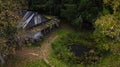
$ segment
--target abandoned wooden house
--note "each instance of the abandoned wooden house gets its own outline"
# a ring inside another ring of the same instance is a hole
[[[31,41],[35,40],[39,40],[42,39],[45,35],[49,33],[56,28],[59,27],[60,20],[59,20],[55,17],[51,17],[40,15],[39,13],[31,11],[25,11],[27,12],[23,12],[22,24],[21,22],[19,26],[19,27],[23,29],[24,29],[25,32],[23,37],[22,38],[24,37],[26,41],[27,40],[33,40]]]

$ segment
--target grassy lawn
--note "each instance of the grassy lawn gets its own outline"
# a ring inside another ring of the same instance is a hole
[[[39,60],[39,61],[32,62],[25,64],[25,66],[23,67],[52,67],[50,65],[46,64],[47,63],[43,60]]]

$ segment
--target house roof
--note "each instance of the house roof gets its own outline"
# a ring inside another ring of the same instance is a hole
[[[21,26],[24,28],[28,27],[32,27],[45,22],[49,20],[45,17],[41,15],[36,12],[31,11],[27,11],[23,13],[22,24]]]

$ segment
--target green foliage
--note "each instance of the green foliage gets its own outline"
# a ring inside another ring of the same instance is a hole
[[[102,10],[102,5],[101,7],[102,3],[101,0],[97,1],[97,2],[94,0],[80,0],[79,5],[78,3],[79,7],[78,5],[78,12],[79,10],[78,14],[82,15],[82,17],[83,17],[85,21],[89,21],[89,22],[93,23],[93,20],[97,17],[98,13]]]
[[[86,10],[83,8],[87,6],[85,5],[90,1],[88,0],[80,0],[79,4],[79,8],[78,6],[79,10]]]
[[[102,16],[100,19],[96,20],[95,24],[96,28],[96,30],[100,30],[96,32],[99,33],[99,31],[101,35],[105,35],[103,34],[107,35],[112,38],[119,35],[120,31],[120,27],[119,26],[120,24],[117,18],[118,17],[116,17],[112,15],[105,15],[107,16]]]
[[[112,49],[112,47],[117,46],[119,46],[116,44],[120,42],[119,41],[120,36],[119,38],[120,32],[120,25],[119,21],[116,16],[112,15],[109,14],[109,15],[102,16],[98,19],[96,20],[95,24],[95,28],[96,28],[94,32],[94,36],[97,44],[98,44],[98,48],[102,50],[106,50],[107,51]]]
[[[43,60],[39,60],[41,61],[34,61],[36,62],[33,61],[26,64],[24,64],[26,65],[22,67],[51,67]]]
[[[103,8],[103,13],[102,11],[103,15],[111,14],[110,13],[110,12],[107,8]]]
[[[80,57],[77,57],[70,51],[69,46],[77,44],[78,45],[86,46],[92,48],[90,47],[94,48],[94,44],[92,38],[90,37],[90,33],[80,32],[81,33],[77,32],[74,31],[74,33],[70,32],[63,35],[61,34],[59,34],[63,36],[59,36],[61,37],[54,42],[53,43],[52,45],[53,51],[55,55],[54,59],[55,58],[58,58],[58,61],[64,61],[64,63],[75,63],[79,62],[85,64],[90,64],[88,63],[92,64],[92,60],[95,59],[91,57],[96,57],[96,58],[98,62],[99,58],[97,55],[99,54],[99,51],[98,53],[96,49],[95,52],[93,48],[94,53],[90,53],[93,51],[89,51],[85,53],[85,54]]]
[[[79,33],[74,31],[74,34],[73,32],[59,31],[60,38],[57,40],[52,44],[52,48],[54,49],[54,52],[57,57],[57,58],[61,59],[65,61],[71,61],[69,60],[76,61],[74,57],[73,59],[73,55],[67,47],[74,44],[84,45],[89,47],[96,48],[101,52],[106,52],[108,51],[115,55],[120,55],[119,49],[120,45],[120,21],[120,0],[79,0],[61,0],[61,3],[60,0],[31,0],[32,2],[30,10],[36,10],[39,12],[47,13],[48,14],[53,15],[57,15],[53,13],[61,14],[58,16],[65,20],[69,21],[73,26],[77,28],[81,28],[82,23],[86,22],[86,21],[91,23],[94,24],[95,30],[93,33],[93,35],[95,42],[93,40],[87,31],[83,33],[81,32]],[[4,55],[6,56],[6,55],[14,53],[15,48],[16,46],[15,39],[18,33],[17,31],[16,22],[19,18],[20,17],[16,16],[15,11],[21,9],[25,9],[29,8],[24,5],[28,5],[27,1],[23,0],[22,1],[14,0],[0,0],[0,39],[0,43],[3,45],[0,45],[0,51],[3,51]],[[94,59],[88,58],[94,56],[90,54],[90,55],[87,59],[83,59],[85,56],[82,57],[82,59],[89,62],[90,61]],[[43,62],[38,63],[34,63],[34,62],[30,64],[30,66],[38,66],[38,65]],[[61,61],[55,64],[58,65],[58,63],[62,64],[62,62]],[[107,61],[106,64],[109,67],[108,64],[109,64],[107,60],[104,61]],[[118,63],[119,63],[119,59],[115,62]],[[66,65],[62,65],[64,66],[66,67]],[[44,62],[43,65],[41,66],[44,66]],[[54,60],[54,59],[55,58],[51,59]],[[114,63],[113,66],[115,66]],[[25,6],[24,8],[22,7]],[[27,44],[30,45],[32,44]],[[88,54],[89,56],[89,51]],[[113,61],[112,59],[111,61]],[[29,66],[29,64],[27,65]],[[119,64],[115,64],[117,65]],[[34,64],[36,65],[33,65]]]
[[[21,9],[20,4],[16,4],[19,2],[15,0],[8,0],[10,1],[4,0],[5,1],[1,0],[0,1],[0,18],[1,16],[0,21],[0,43],[3,45],[0,45],[0,51],[2,51],[3,55],[6,56],[10,54],[11,54],[15,53],[16,43],[17,29],[17,23],[16,20],[17,22],[20,18],[19,15],[20,14],[16,15],[15,11],[19,9]]]
[[[34,61],[30,60],[28,62],[28,58],[27,61],[25,58],[17,57],[19,56],[15,56],[11,58],[10,58],[7,63],[4,67],[52,67],[50,65],[45,62],[45,61],[41,59],[42,60],[35,60],[37,61],[33,60]]]
[[[62,0],[62,4],[63,3],[73,4],[77,2],[77,0],[68,0],[70,1],[66,0]]]
[[[69,61],[69,58],[73,57],[72,56],[72,55],[69,50],[70,49],[66,48],[67,46],[65,42],[64,44],[65,40],[65,38],[63,43],[62,40],[64,38],[61,39],[57,41],[52,44],[52,48],[54,49],[55,53],[59,59],[66,60],[64,61]],[[65,49],[60,49],[63,48]]]
[[[59,16],[60,18],[66,20],[71,24],[72,24],[77,27],[80,27],[82,25],[81,22],[77,22],[82,20],[80,19],[82,18],[83,23],[85,20],[85,22],[87,21],[93,23],[94,23],[94,22],[96,19],[100,11],[101,13],[102,9],[102,4],[103,6],[102,0],[97,1],[95,0],[43,0],[45,1],[41,0],[35,0],[37,1],[32,0],[32,10],[36,10],[41,13],[53,15]],[[81,15],[81,18],[78,17]]]
[[[77,28],[79,28],[77,29],[81,28],[81,24],[83,23],[83,20],[81,16],[79,16],[79,17],[74,20],[73,19],[72,25]]]
[[[101,5],[102,5],[102,3],[101,0],[100,0],[96,2],[95,0],[80,0],[80,1],[78,1],[76,4],[77,4],[77,8],[76,11],[78,12],[76,13],[76,17],[75,17],[76,19],[73,19],[71,23],[76,27],[79,29],[83,23],[84,24],[85,22],[90,22],[92,25],[99,15],[100,12],[102,12],[102,6]],[[81,16],[81,18],[79,16]],[[80,22],[80,20],[82,21]],[[91,26],[91,27],[93,27]],[[78,17],[79,17],[79,18]],[[81,19],[82,19],[82,20]],[[78,22],[79,21],[79,22]]]
[[[72,20],[76,17],[77,7],[75,4],[65,4],[63,9],[61,9],[61,17],[65,19],[66,19],[66,20],[71,22],[71,20]]]
[[[94,65],[97,67],[119,67],[120,61],[120,57],[117,55],[108,54],[108,55],[102,58],[100,62],[101,63]]]
[[[114,67],[115,67],[119,66],[120,60],[118,60],[115,59],[117,55],[118,56],[120,55],[119,48],[120,50],[119,46],[120,48],[119,43],[120,45],[120,21],[119,23],[120,19],[119,12],[119,6],[120,6],[119,2],[120,4],[119,0],[103,0],[104,5],[103,6],[103,10],[101,15],[97,19],[95,22],[94,27],[95,25],[95,30],[93,34],[93,36],[96,42],[96,47],[100,50],[98,51],[103,51],[101,52],[105,53],[103,56],[107,53],[109,52],[111,53],[110,57],[103,58],[102,62],[96,67],[106,66],[104,67],[111,67],[109,66]],[[112,61],[110,64],[109,61]],[[117,57],[117,58],[118,59],[120,57]],[[111,64],[112,63],[114,64]]]
[[[120,5],[120,0],[103,0],[103,2],[106,6],[110,6],[113,10],[115,14],[119,9]]]
[[[1,32],[0,36],[1,42],[3,45],[0,45],[1,48],[0,51],[2,51],[4,55],[8,55],[8,54],[13,52],[14,51],[15,43],[15,39],[17,31],[16,25],[14,21],[9,19],[6,20],[8,21],[1,20],[0,23],[2,26],[0,28],[0,32]],[[4,17],[6,16],[1,15]],[[13,50],[12,48],[13,46]]]
[[[55,55],[53,51],[52,50],[52,54],[49,59],[50,62],[53,63],[54,66],[57,67],[85,67],[81,64],[76,64],[65,62],[64,62],[61,60],[60,60],[56,57],[56,53]]]
[[[31,0],[32,5],[31,3],[30,8],[30,10],[37,11],[41,13],[47,14],[51,15],[55,13],[52,13],[55,11],[52,9],[56,8],[54,6],[53,0]]]

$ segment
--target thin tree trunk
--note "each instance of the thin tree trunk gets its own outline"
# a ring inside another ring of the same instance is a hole
[[[5,64],[5,61],[3,57],[1,51],[0,54],[0,59],[2,64]]]

